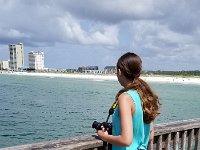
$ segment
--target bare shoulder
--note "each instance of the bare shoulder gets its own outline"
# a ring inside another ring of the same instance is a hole
[[[121,113],[130,114],[129,113],[132,115],[133,115],[135,111],[135,105],[133,101],[131,96],[130,95],[126,93],[122,93],[119,97],[118,99],[119,101],[118,100],[119,104],[118,102],[119,110]],[[124,114],[120,114],[122,115]]]
[[[119,99],[119,103],[130,103],[132,100],[131,96],[129,94],[123,93],[119,96],[118,101]]]

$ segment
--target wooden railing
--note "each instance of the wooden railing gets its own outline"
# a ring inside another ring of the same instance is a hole
[[[148,150],[179,150],[177,149],[186,150],[200,150],[200,118],[195,118],[197,119],[194,119],[179,121],[168,123],[155,125],[154,138],[149,144],[148,146]],[[82,136],[64,139],[62,140],[58,140],[38,143],[34,144],[30,144],[12,147],[4,148],[0,149],[1,150],[48,150],[46,149],[55,150],[68,150],[66,149],[75,150],[102,150],[106,149],[106,147],[101,140],[98,139],[97,136],[93,135],[85,135],[87,136]]]
[[[179,121],[168,123],[163,124],[159,124],[155,126],[154,139],[150,144],[149,142],[148,150],[163,150],[161,149],[170,150],[180,150],[178,149],[185,150],[200,150],[200,118],[196,118],[198,119],[194,119]]]

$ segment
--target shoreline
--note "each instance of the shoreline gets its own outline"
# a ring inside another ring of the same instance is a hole
[[[115,75],[105,74],[99,75],[101,74],[87,74],[63,73],[42,73],[24,72],[16,72],[0,71],[0,74],[11,75],[29,76],[43,77],[58,78],[68,78],[85,79],[90,79],[102,81],[103,80],[116,80],[117,82],[117,76]],[[194,77],[181,77],[165,76],[159,75],[161,76],[141,76],[142,79],[147,82],[157,82],[174,83],[191,84],[199,84],[200,86],[200,78]]]

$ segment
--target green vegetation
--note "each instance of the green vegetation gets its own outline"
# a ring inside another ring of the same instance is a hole
[[[164,71],[158,70],[156,71],[143,71],[142,74],[145,75],[160,75],[173,76],[188,77],[200,77],[200,70],[188,71]]]

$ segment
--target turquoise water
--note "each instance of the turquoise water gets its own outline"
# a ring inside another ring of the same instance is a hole
[[[95,133],[95,130],[90,127],[94,120],[101,121],[105,121],[108,113],[108,110],[114,100],[116,92],[121,88],[117,81],[105,81],[81,79],[54,78],[40,77],[32,77],[9,75],[0,75],[0,147],[4,147],[50,140],[60,139],[73,136]],[[196,85],[160,83],[150,83],[150,84],[154,90],[159,96],[162,104],[160,116],[157,118],[156,123],[159,123],[200,117],[200,85]]]

